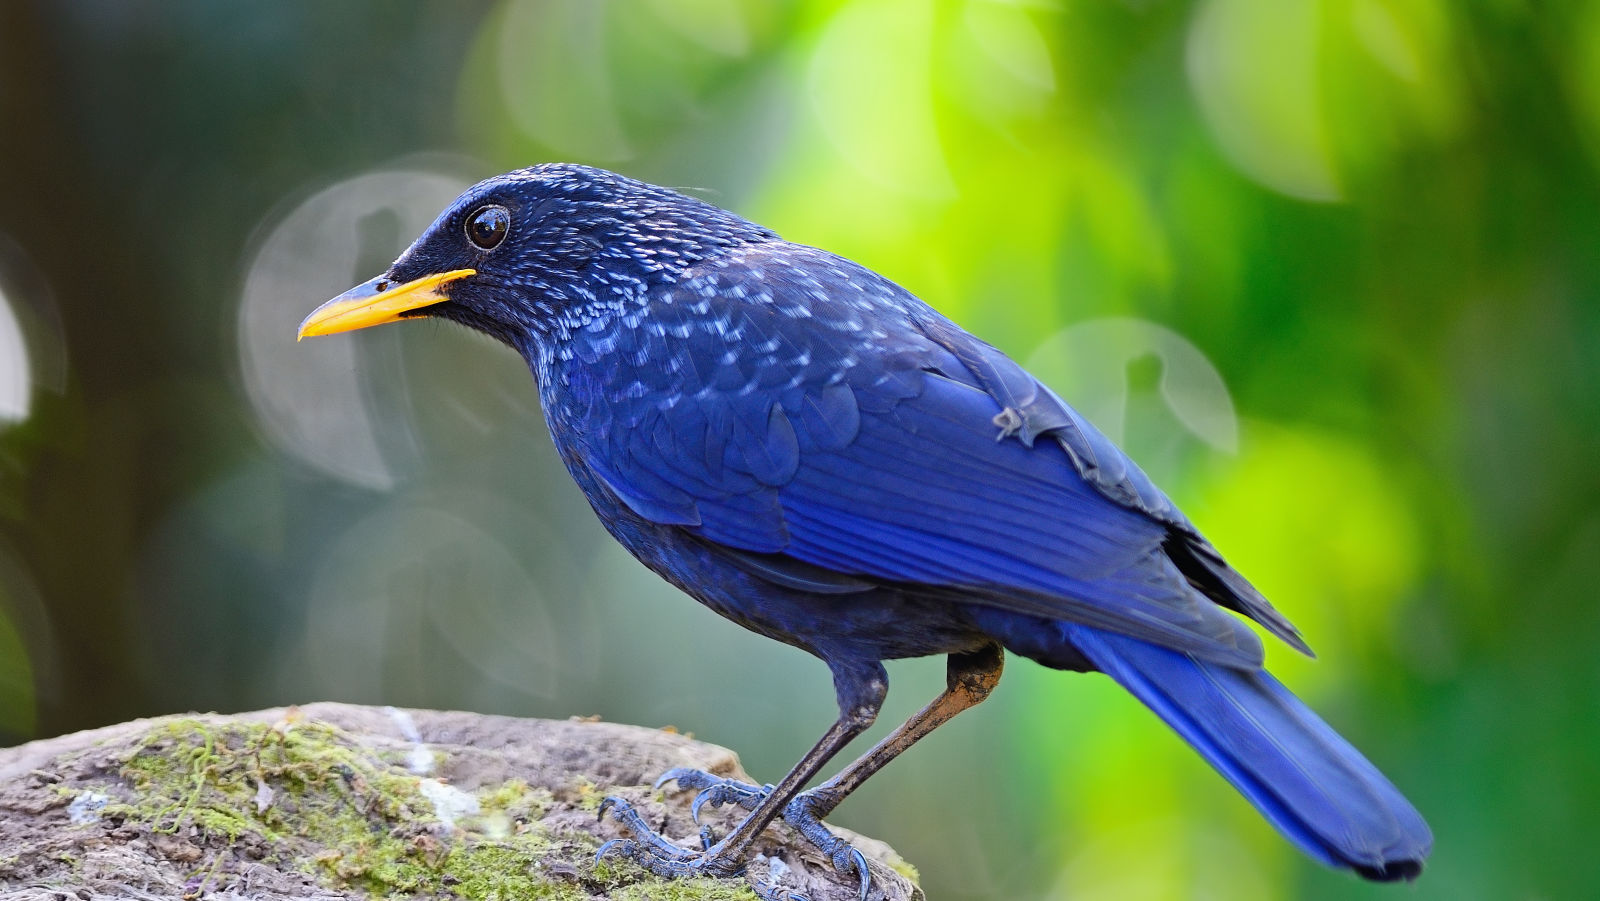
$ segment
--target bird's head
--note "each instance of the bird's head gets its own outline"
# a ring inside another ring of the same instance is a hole
[[[674,280],[686,268],[741,244],[775,240],[775,234],[705,202],[603,170],[571,164],[543,164],[488,179],[467,190],[382,274],[321,305],[300,324],[299,337],[331,334],[414,317],[430,316],[461,322],[528,353],[531,344],[560,329],[627,308],[645,298],[652,284]]]

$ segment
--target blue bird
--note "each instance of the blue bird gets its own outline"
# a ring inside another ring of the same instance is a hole
[[[384,274],[321,306],[301,324],[301,338],[427,315],[489,333],[522,354],[536,378],[548,427],[564,463],[611,535],[660,576],[740,626],[814,654],[832,670],[839,718],[778,784],[756,787],[685,769],[664,773],[704,803],[747,807],[749,815],[720,840],[689,851],[659,836],[623,799],[604,804],[630,836],[605,846],[665,876],[737,874],[761,830],[782,816],[868,893],[866,860],[820,822],[852,791],[918,739],[987,696],[1000,679],[1004,649],[1054,669],[1105,673],[1165,720],[1290,840],[1315,859],[1377,881],[1415,878],[1433,843],[1423,817],[1377,769],[1263,669],[1263,644],[1240,616],[1308,655],[1297,629],[1239,574],[1129,458],[1032,374],[886,278],[829,252],[784,241],[772,231],[699,200],[596,168],[548,163],[489,179],[464,192]],[[888,689],[883,660],[947,654],[946,690],[873,748],[816,789],[802,790],[835,754],[874,722]]]

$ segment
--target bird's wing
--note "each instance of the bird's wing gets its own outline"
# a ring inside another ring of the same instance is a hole
[[[589,351],[624,368],[590,390],[584,429],[594,451],[585,461],[622,502],[650,521],[675,526],[724,551],[741,566],[781,585],[841,593],[877,584],[896,584],[1034,615],[1106,628],[1231,665],[1258,666],[1263,652],[1255,635],[1196,589],[1165,551],[1173,523],[1151,513],[1172,506],[1151,485],[1143,509],[1112,496],[1087,474],[1080,452],[1065,441],[1018,441],[1003,404],[962,357],[912,323],[903,306],[910,296],[862,269],[819,272],[768,265],[721,272],[681,288],[678,299],[655,309],[652,320]],[[1138,472],[1102,437],[1098,471]],[[1028,438],[1065,428],[1049,422]]]
[[[1297,628],[1237,571],[1233,569],[1172,502],[1126,454],[1054,392],[1005,355],[936,314],[923,320],[923,332],[961,360],[971,383],[988,393],[1001,408],[1001,417],[1009,434],[1030,448],[1041,435],[1057,443],[1068,453],[1080,476],[1104,496],[1170,527],[1165,552],[1192,585],[1216,602],[1244,614],[1296,649],[1314,657]]]

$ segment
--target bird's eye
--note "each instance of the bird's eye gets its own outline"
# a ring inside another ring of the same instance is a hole
[[[480,208],[472,213],[467,220],[465,226],[466,235],[473,244],[482,250],[492,250],[502,242],[508,233],[511,222],[510,212],[504,207],[497,205],[489,205]]]

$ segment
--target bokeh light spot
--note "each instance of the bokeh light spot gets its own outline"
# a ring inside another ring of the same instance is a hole
[[[1056,85],[1054,69],[1048,43],[1026,8],[1019,4],[990,2],[968,2],[963,18],[976,43],[992,61],[1023,83],[1044,91],[1053,91]]]
[[[280,219],[261,242],[248,271],[238,317],[238,337],[244,382],[260,423],[277,446],[326,474],[369,488],[387,489],[395,482],[375,433],[366,385],[358,377],[360,337],[342,336],[295,342],[297,323],[319,303],[376,274],[367,269],[385,265],[401,247],[377,253],[372,246],[376,236],[395,241],[421,233],[468,184],[465,179],[428,171],[400,169],[374,171],[339,183],[310,197]]]
[[[20,421],[27,418],[30,409],[32,390],[28,350],[17,318],[4,291],[0,288],[0,423]]]
[[[1321,5],[1317,0],[1280,0],[1264,3],[1251,0],[1209,0],[1196,15],[1189,31],[1187,53],[1188,76],[1207,122],[1225,154],[1243,173],[1269,188],[1306,200],[1333,201],[1341,196],[1319,94],[1317,76]]]
[[[1238,423],[1233,404],[1221,375],[1199,348],[1175,331],[1156,323],[1128,317],[1106,317],[1073,324],[1040,344],[1025,365],[1042,380],[1066,394],[1072,404],[1112,440],[1120,443],[1126,439],[1131,390],[1130,371],[1149,361],[1159,364],[1158,389],[1172,415],[1192,434],[1218,450],[1233,454],[1238,448]]]
[[[311,684],[330,687],[339,697],[372,703],[391,701],[410,705],[451,703],[492,708],[507,690],[543,697],[558,697],[569,667],[565,642],[551,620],[550,601],[513,552],[493,534],[453,512],[419,504],[416,498],[399,498],[343,534],[324,557],[313,586],[305,642]],[[440,664],[441,657],[452,657],[460,663]]]

